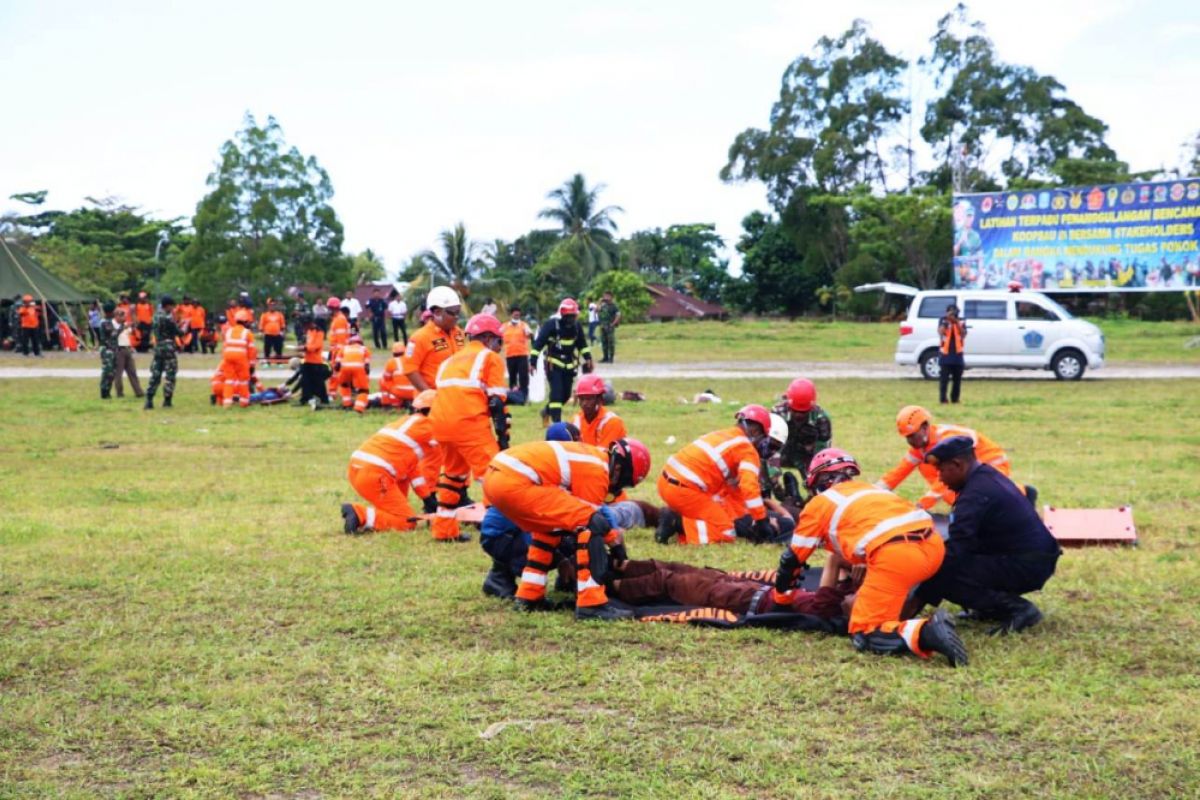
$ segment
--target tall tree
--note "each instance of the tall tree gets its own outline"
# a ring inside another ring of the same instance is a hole
[[[624,210],[619,206],[613,205],[600,207],[599,195],[606,188],[604,184],[597,184],[589,188],[582,173],[577,174],[546,196],[555,203],[539,212],[539,218],[554,220],[560,224],[564,238],[571,241],[581,255],[583,265],[589,270],[606,269],[612,265],[616,251],[614,239],[617,226],[611,215]]]
[[[1116,161],[1115,153],[1103,141],[1108,127],[1065,96],[1065,87],[1053,77],[1040,75],[1030,67],[1007,64],[999,60],[983,25],[970,18],[966,6],[961,3],[938,21],[930,55],[921,62],[930,69],[940,95],[927,105],[921,135],[933,149],[940,163],[928,176],[930,181],[944,190],[966,191],[996,187],[988,172],[996,163],[1005,181],[1051,178],[1056,161],[1075,158],[1097,161]]]
[[[431,267],[434,278],[439,283],[443,282],[452,286],[461,293],[465,292],[471,282],[484,267],[482,258],[485,248],[483,243],[471,240],[463,223],[459,222],[454,228],[441,231],[439,235],[440,252],[433,250],[428,250],[420,254],[425,264]]]
[[[757,180],[766,184],[772,204],[782,212],[804,188],[826,193],[843,191],[858,183],[871,183],[884,190],[888,187],[886,141],[907,112],[909,103],[901,95],[900,76],[908,64],[868,35],[866,23],[858,19],[838,38],[819,38],[813,55],[796,58],[784,72],[779,98],[771,109],[769,130],[749,128],[738,135],[728,151],[728,162],[719,175],[727,182]]]
[[[334,192],[328,175],[313,156],[306,157],[286,144],[281,127],[273,116],[262,127],[247,113],[242,130],[221,147],[218,168],[207,178],[211,191],[199,202],[194,220],[195,238],[183,256],[190,289],[212,303],[241,291],[276,296],[294,283],[312,283],[340,291],[352,284],[351,260],[342,254],[343,227],[330,203]]]
[[[384,281],[387,276],[386,268],[379,256],[372,249],[368,248],[352,258],[352,273],[354,284],[360,284]]]

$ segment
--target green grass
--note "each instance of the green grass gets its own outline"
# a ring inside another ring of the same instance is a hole
[[[1191,797],[1200,792],[1200,662],[1197,381],[1057,383],[969,381],[952,421],[975,425],[1010,448],[1017,477],[1038,485],[1046,502],[1066,506],[1134,505],[1142,543],[1137,549],[1070,551],[1038,600],[1048,619],[1030,633],[1001,640],[964,626],[972,666],[952,671],[941,661],[860,656],[844,638],[756,631],[725,633],[664,625],[581,625],[564,616],[519,617],[478,592],[487,561],[477,545],[434,545],[426,533],[342,536],[337,504],[353,498],[344,476],[348,454],[383,418],[285,408],[210,410],[203,382],[182,381],[178,409],[145,415],[131,398],[101,404],[90,381],[0,381],[5,416],[0,461],[0,797],[1030,797]],[[836,440],[859,456],[872,480],[903,453],[891,422],[900,404],[930,399],[931,385],[914,382],[824,381],[820,399],[834,417]],[[640,381],[649,402],[618,407],[661,466],[670,434],[681,442],[728,422],[732,407],[679,404],[712,381]],[[730,568],[771,566],[778,552],[742,545],[705,551],[655,545],[648,530],[629,536],[634,557],[669,557]],[[714,384],[727,401],[765,400],[782,387],[780,380]],[[516,409],[518,442],[539,434],[532,408]],[[527,721],[484,741],[479,734],[497,721]]]

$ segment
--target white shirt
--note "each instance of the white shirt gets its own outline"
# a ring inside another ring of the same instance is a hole
[[[130,334],[130,328],[126,325],[122,325],[119,329],[117,339],[118,347],[131,347]]]
[[[391,317],[395,319],[402,319],[406,317],[408,312],[407,305],[403,300],[395,299],[388,304],[388,311]]]
[[[351,296],[350,298],[343,301],[342,305],[347,311],[348,316],[351,320],[355,320],[361,314],[362,306],[355,296]]]
[[[496,316],[497,309],[497,305],[494,303],[490,303],[483,306],[480,313],[490,315],[494,317]]]
[[[591,303],[589,306],[589,310],[588,319],[589,323],[594,322],[599,322],[598,310],[595,303]]]

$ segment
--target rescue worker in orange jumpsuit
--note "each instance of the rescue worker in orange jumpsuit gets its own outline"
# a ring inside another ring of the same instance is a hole
[[[468,321],[465,332],[469,340],[465,348],[442,363],[436,378],[438,394],[430,414],[434,434],[442,450],[442,467],[437,486],[438,507],[432,522],[433,537],[440,541],[470,541],[470,535],[459,531],[455,509],[464,504],[469,480],[482,478],[494,456],[508,445],[509,418],[506,410],[507,380],[505,364],[499,353],[502,345],[502,333],[499,321],[491,314],[477,314]]]
[[[41,357],[40,330],[40,315],[32,295],[27,294],[22,297],[22,304],[18,307],[17,312],[19,323],[18,336],[23,356],[28,356],[31,348],[35,357]]]
[[[410,486],[423,502],[428,513],[434,501],[434,488],[423,476],[422,462],[438,448],[428,416],[436,395],[432,389],[420,394],[413,402],[413,413],[382,428],[361,445],[351,456],[348,472],[349,483],[368,504],[342,504],[341,509],[345,533],[391,530],[412,530],[417,518],[407,499]]]
[[[226,332],[223,341],[221,369],[225,377],[223,405],[226,409],[232,407],[235,395],[242,407],[249,407],[249,396],[250,366],[255,356],[253,335],[243,321],[245,315],[239,312]]]
[[[511,319],[503,324],[504,344],[504,351],[509,378],[509,390],[520,389],[521,395],[527,403],[530,377],[529,362],[533,332],[529,325],[522,318],[522,310],[514,305],[511,309]]]
[[[202,304],[197,300],[192,306],[189,317],[190,329],[193,333],[193,337],[188,344],[187,352],[195,352],[202,347],[201,339],[206,327],[206,312]]]
[[[358,413],[364,413],[367,406],[369,390],[370,352],[358,334],[353,334],[346,345],[341,348],[334,367],[338,380],[342,406],[345,410],[351,408]]]
[[[261,316],[259,320],[259,328],[264,338],[264,356],[269,362],[272,358],[283,359],[283,346],[286,329],[286,319],[283,313],[278,309],[274,300],[267,298],[267,309]]]
[[[330,374],[327,383],[328,393],[331,397],[337,396],[339,392],[340,382],[337,371],[337,365],[341,350],[349,341],[351,333],[350,325],[346,310],[342,308],[342,301],[335,296],[329,298],[325,304],[332,314],[328,324],[327,342],[329,349]]]
[[[408,407],[417,394],[416,390],[408,379],[402,368],[402,363],[406,345],[401,342],[396,342],[391,346],[392,358],[387,361],[380,379],[380,388],[381,394],[380,405],[386,408]]]
[[[787,604],[790,592],[800,583],[809,556],[822,545],[833,554],[825,569],[835,569],[843,565],[866,565],[865,577],[852,608],[848,631],[857,650],[880,654],[901,654],[908,651],[926,659],[933,652],[944,654],[953,666],[968,663],[968,655],[947,612],[939,610],[929,619],[900,619],[911,590],[937,573],[946,552],[942,538],[934,532],[930,514],[893,493],[856,479],[862,473],[854,457],[841,449],[828,448],[813,457],[806,482],[810,490],[818,493],[805,504],[788,548],[781,557],[776,579],[775,599],[778,604]]]
[[[575,535],[576,597],[575,614],[577,619],[615,620],[632,618],[633,611],[609,604],[603,583],[607,579],[609,552],[613,561],[627,561],[622,531],[614,526],[609,513],[600,507],[605,497],[638,484],[650,470],[649,451],[636,439],[619,440],[607,451],[576,442],[534,442],[520,445],[497,454],[489,465],[483,485],[484,498],[517,528],[532,534],[527,559],[513,607],[519,611],[551,610],[556,607],[545,599],[547,574],[553,568],[554,554],[564,536]]]
[[[302,374],[300,403],[308,403],[312,400],[318,400],[326,405],[329,401],[325,380],[326,367],[324,357],[325,336],[324,332],[311,315],[306,315],[303,319],[305,330],[304,350],[301,368]]]
[[[627,436],[626,426],[621,418],[603,405],[603,399],[606,389],[604,381],[599,375],[594,373],[584,376],[579,380],[576,390],[576,395],[581,410],[574,418],[573,423],[580,432],[580,441],[606,450],[612,443]]]
[[[154,308],[146,292],[138,292],[138,300],[134,307],[135,322],[139,337],[136,348],[138,352],[147,352],[151,344],[151,332],[154,313]]]
[[[770,412],[762,405],[747,405],[736,413],[736,426],[713,432],[699,438],[669,458],[658,480],[657,491],[671,513],[682,519],[682,541],[688,544],[701,545],[736,542],[737,536],[731,505],[727,500],[726,491],[741,503],[753,521],[753,537],[763,542],[775,536],[767,517],[760,485],[761,462],[757,446],[770,429]],[[662,527],[678,525],[678,520],[665,511],[659,521]]]
[[[910,448],[898,465],[881,477],[876,486],[894,491],[914,470],[918,470],[929,486],[929,491],[918,500],[918,505],[925,510],[933,508],[940,498],[949,505],[954,505],[956,494],[941,482],[936,466],[926,463],[926,456],[940,441],[953,436],[965,436],[973,440],[977,459],[982,463],[988,464],[1006,476],[1011,476],[1011,464],[1004,450],[992,440],[972,429],[952,424],[934,424],[930,413],[923,407],[912,405],[901,408],[896,421],[898,433],[906,439]],[[1036,488],[1018,486],[1035,504],[1037,496]]]

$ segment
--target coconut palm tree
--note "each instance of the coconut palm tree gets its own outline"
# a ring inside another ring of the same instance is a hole
[[[556,221],[561,225],[564,238],[571,240],[584,259],[584,266],[591,271],[608,268],[615,260],[617,249],[614,237],[618,227],[612,218],[612,213],[624,211],[617,205],[599,207],[598,195],[606,188],[604,184],[597,184],[589,189],[582,174],[576,173],[570,180],[548,193],[547,197],[555,204],[539,212],[539,217]]]
[[[470,239],[463,223],[459,222],[453,229],[443,231],[439,234],[440,252],[433,250],[424,251],[419,255],[430,268],[436,281],[448,284],[461,294],[465,294],[470,283],[483,267],[482,257],[484,246]]]

